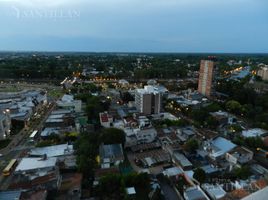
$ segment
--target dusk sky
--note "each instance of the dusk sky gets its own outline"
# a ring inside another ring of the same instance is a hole
[[[268,0],[262,0],[0,0],[0,51],[11,50],[60,51],[127,52],[206,52],[233,53],[237,52],[246,53],[268,53]]]

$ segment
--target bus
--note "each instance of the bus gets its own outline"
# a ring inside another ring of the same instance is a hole
[[[9,176],[12,170],[16,167],[17,163],[17,160],[16,159],[12,159],[9,163],[5,168],[3,171],[3,176]]]
[[[30,140],[33,140],[36,136],[38,132],[38,130],[34,130],[29,137]]]

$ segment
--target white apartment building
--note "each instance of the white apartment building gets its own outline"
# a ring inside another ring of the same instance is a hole
[[[155,114],[157,114],[161,112],[161,95],[159,91],[153,86],[146,86],[142,89],[136,89],[135,96],[135,105],[138,111],[146,115]]]
[[[3,111],[0,114],[0,140],[4,139],[10,135],[11,122],[10,115],[10,111],[7,109]]]

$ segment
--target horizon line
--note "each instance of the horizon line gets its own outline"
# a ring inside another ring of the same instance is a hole
[[[65,50],[61,51],[49,50],[42,50],[44,51],[38,50],[0,50],[0,53],[88,53],[99,54],[103,53],[110,54],[268,54],[268,52],[204,52],[191,52],[173,51],[169,51],[171,52],[165,51],[77,51]]]

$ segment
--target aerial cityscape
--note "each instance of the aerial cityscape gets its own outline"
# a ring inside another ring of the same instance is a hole
[[[209,0],[165,0],[98,0],[46,0],[0,0],[0,19],[1,25],[0,42],[0,200],[184,200],[268,200],[268,26],[267,2],[260,0],[227,0],[220,2]]]

